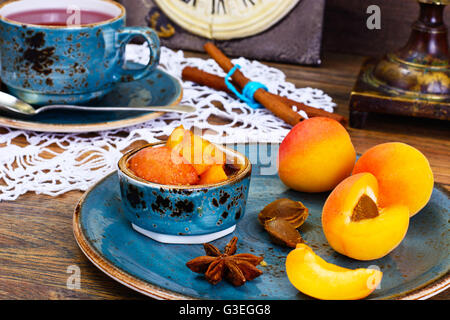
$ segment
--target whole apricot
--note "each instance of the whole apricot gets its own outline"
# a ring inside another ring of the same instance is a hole
[[[348,133],[344,127],[337,121],[329,118],[319,117],[315,117],[303,121],[294,126],[282,142],[279,149],[278,164],[278,170],[279,176],[283,183],[294,190],[305,192],[323,192],[331,190],[340,182],[351,174],[356,158],[356,153]]]
[[[395,204],[401,204],[407,206],[411,217],[418,212],[427,204],[431,196],[434,184],[433,173],[426,157],[417,149],[407,144],[396,142],[391,142],[378,145],[373,147],[364,153],[358,160],[353,170],[353,174],[364,172],[368,172],[374,175],[378,181],[379,189],[379,196],[378,201],[380,206],[385,207]]]

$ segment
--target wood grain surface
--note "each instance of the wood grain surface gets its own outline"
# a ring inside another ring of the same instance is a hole
[[[57,197],[52,197],[31,193],[21,196],[18,200],[0,202],[0,299],[147,299],[145,297],[112,280],[95,267],[83,254],[78,247],[72,233],[72,214],[78,200],[83,192],[73,191]],[[349,129],[356,150],[360,153],[377,144],[392,141],[399,141],[407,143],[421,150],[429,159],[437,182],[450,188],[450,132],[448,122],[377,115],[371,115],[368,120],[367,127],[362,130]],[[340,114],[348,116],[348,105],[349,95],[363,59],[361,56],[326,53],[321,68],[267,63],[284,71],[288,79],[298,87],[308,86],[321,89],[331,96],[338,105],[336,111]],[[68,270],[69,266],[79,266],[81,273],[80,289],[69,290],[66,285],[69,275]],[[432,298],[434,299],[449,299],[450,295],[448,290]],[[14,142],[18,145],[25,145],[23,137],[19,136]],[[214,122],[223,123],[227,120],[214,118]],[[196,56],[205,57],[199,54],[191,54]]]

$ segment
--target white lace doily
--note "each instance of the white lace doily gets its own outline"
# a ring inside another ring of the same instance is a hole
[[[197,107],[196,114],[181,115],[176,113],[167,113],[163,116],[138,125],[122,129],[99,132],[88,136],[81,134],[69,134],[41,133],[5,128],[0,131],[0,201],[17,199],[21,195],[29,191],[52,196],[56,196],[72,190],[85,190],[102,177],[113,170],[124,149],[134,142],[142,140],[149,142],[158,141],[157,137],[168,136],[174,128],[182,124],[187,129],[195,128],[202,130],[206,139],[218,143],[269,142],[281,142],[291,128],[267,110],[263,109],[254,110],[227,94],[189,82],[183,82],[184,95],[182,102]],[[239,58],[232,61],[242,66],[243,73],[252,80],[264,83],[270,91],[311,106],[332,112],[335,105],[330,97],[320,90],[311,88],[296,88],[292,83],[286,82],[285,75],[279,70],[255,61]],[[181,50],[176,52],[164,47],[161,50],[161,59],[160,66],[170,74],[180,79],[182,70],[185,66],[192,66],[218,75],[225,76],[224,72],[212,59],[186,58]],[[144,45],[127,45],[126,56],[128,60],[144,63],[148,60],[148,48]],[[20,136],[24,137],[28,145],[22,146],[14,145],[14,139]],[[211,120],[214,116],[224,119],[225,125],[215,125]]]

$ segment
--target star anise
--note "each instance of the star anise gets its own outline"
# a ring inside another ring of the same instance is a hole
[[[254,279],[262,274],[262,271],[255,267],[264,259],[261,257],[246,253],[235,254],[237,247],[236,245],[238,238],[233,236],[233,239],[227,244],[223,253],[213,245],[208,243],[203,244],[206,255],[195,258],[186,263],[186,266],[192,271],[198,273],[204,273],[206,280],[212,284],[216,284],[224,278],[236,286],[241,286],[246,282]]]

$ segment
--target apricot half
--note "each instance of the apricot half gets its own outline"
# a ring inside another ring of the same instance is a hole
[[[371,173],[361,173],[349,177],[340,183],[329,195],[324,205],[322,213],[322,225],[324,233],[330,245],[338,252],[349,257],[360,260],[369,260],[381,258],[398,246],[406,234],[409,224],[409,211],[407,207],[400,204],[382,208],[378,207],[378,181]]]
[[[292,285],[300,291],[312,297],[325,300],[352,300],[364,298],[374,291],[382,279],[382,272],[378,270],[362,268],[353,270],[341,267],[327,262],[313,252],[311,248],[304,244],[297,244],[296,248],[289,253],[286,259],[286,270],[288,278]]]
[[[375,176],[379,185],[379,194],[378,201],[380,206],[385,207],[395,204],[403,204],[409,208],[410,216],[414,215],[426,205],[430,198],[432,193],[434,182],[433,174],[428,161],[424,155],[417,149],[404,143],[393,142],[378,145],[365,152],[358,160],[354,167],[353,174],[364,172],[369,172]]]
[[[356,154],[348,133],[344,127],[338,122],[332,119],[320,117],[315,117],[303,121],[296,125],[292,129],[282,142],[279,149],[278,166],[278,170],[279,176],[283,183],[294,190],[305,192],[322,192],[331,190],[340,182],[351,174],[356,158]]]

